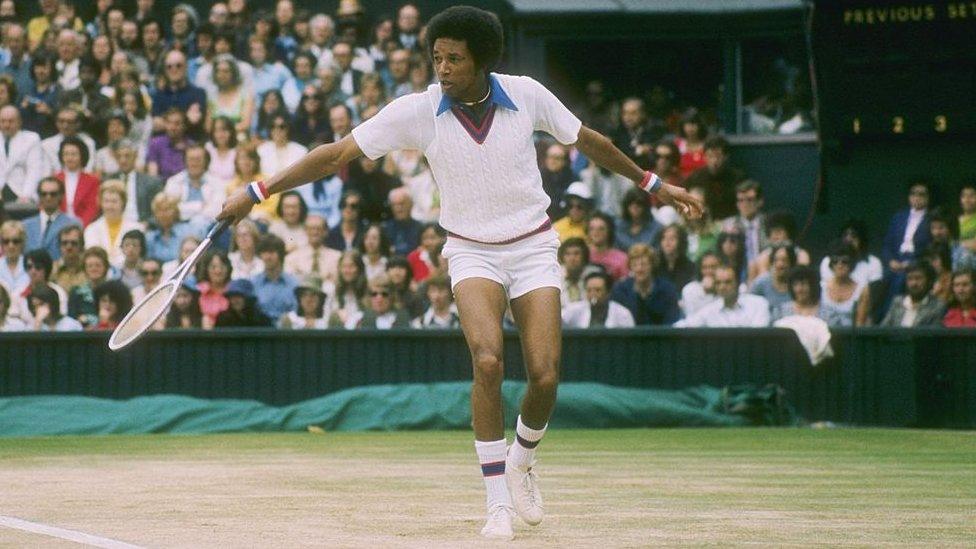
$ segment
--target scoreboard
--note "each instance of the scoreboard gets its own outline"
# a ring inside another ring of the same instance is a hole
[[[815,77],[819,126],[822,140],[828,144],[852,144],[862,140],[901,139],[946,139],[976,136],[976,1],[814,0],[811,43]]]

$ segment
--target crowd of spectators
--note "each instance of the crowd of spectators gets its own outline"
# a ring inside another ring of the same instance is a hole
[[[247,0],[213,2],[206,15],[183,3],[164,14],[152,0],[99,0],[90,6],[67,0],[38,0],[41,15],[27,20],[13,0],[0,0],[0,197],[0,331],[113,329],[134,303],[168,277],[199,243],[229,193],[283,169],[314,147],[340,139],[394,98],[426,89],[434,80],[424,46],[423,17],[416,7],[406,3],[390,16],[367,14],[356,0],[343,0],[335,14],[316,13],[291,0],[278,0],[269,11],[250,9]],[[894,214],[879,257],[869,254],[869,234],[858,219],[845,224],[820,264],[796,243],[796,223],[790,212],[765,212],[762,186],[729,163],[729,144],[693,111],[670,123],[648,115],[644,100],[632,96],[617,102],[589,101],[575,109],[586,123],[603,130],[638,164],[704,198],[706,217],[689,222],[621,178],[541,134],[536,139],[543,185],[552,200],[549,212],[561,241],[563,321],[567,327],[693,326],[766,326],[780,318],[797,315],[821,318],[831,326],[976,326],[976,184],[964,185],[951,208],[931,208],[929,182],[912,181],[905,210]],[[406,150],[375,161],[362,157],[335,174],[265,201],[203,256],[158,325],[158,329],[263,326],[296,329],[458,328],[459,323],[442,250],[447,234],[437,223],[440,202],[434,177],[421,152]]]

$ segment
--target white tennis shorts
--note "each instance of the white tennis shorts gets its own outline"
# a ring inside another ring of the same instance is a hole
[[[509,244],[484,244],[448,236],[442,253],[448,260],[448,269],[453,288],[464,279],[478,277],[492,280],[502,285],[511,300],[538,288],[547,287],[562,288],[562,270],[556,257],[560,241],[557,233],[551,229]]]

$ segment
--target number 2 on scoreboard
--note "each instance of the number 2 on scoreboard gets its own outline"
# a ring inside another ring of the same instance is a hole
[[[936,115],[935,118],[935,131],[940,133],[947,132],[947,117],[944,115]]]
[[[896,116],[892,118],[893,125],[892,129],[893,133],[900,134],[904,133],[904,118],[900,116]]]

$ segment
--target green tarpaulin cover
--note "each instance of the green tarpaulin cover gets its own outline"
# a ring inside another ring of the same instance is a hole
[[[315,426],[328,431],[469,429],[470,425],[470,383],[451,383],[381,385],[357,387],[287,406],[277,407],[250,400],[208,400],[179,395],[144,396],[122,401],[78,396],[40,396],[0,398],[0,437],[53,435],[299,431]],[[743,402],[768,401],[759,388],[732,390],[701,386],[678,391],[613,387],[594,383],[565,383],[560,385],[556,409],[550,426],[558,428],[584,428],[678,426],[732,426],[779,423],[779,414],[755,413],[755,406],[743,406]],[[504,382],[503,393],[507,418],[514,418],[525,389],[525,383]]]

